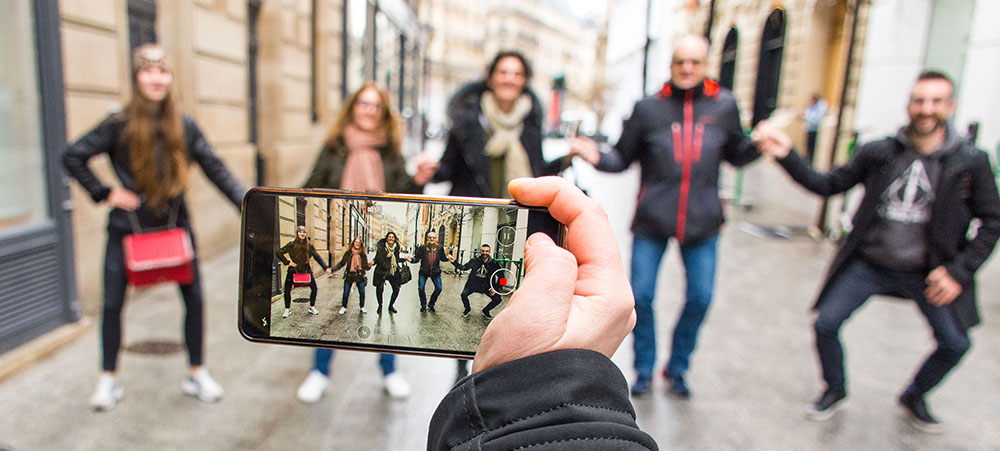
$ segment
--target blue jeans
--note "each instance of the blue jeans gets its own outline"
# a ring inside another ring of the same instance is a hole
[[[431,278],[435,288],[430,298],[429,305],[427,302],[425,292],[426,282],[429,276],[418,275],[418,291],[420,304],[422,309],[429,307],[429,308],[433,309],[442,290],[442,280],[439,275]]]
[[[314,369],[329,377],[331,362],[333,354],[333,350],[325,348],[317,348],[314,357]],[[395,372],[395,354],[380,354],[379,363],[383,375],[388,375]]]
[[[695,348],[699,329],[707,313],[713,294],[717,257],[717,236],[697,242],[680,244],[680,248],[686,276],[686,301],[674,329],[670,356],[665,370],[668,377],[681,377],[688,371],[691,356]],[[633,243],[631,267],[631,281],[634,294],[637,319],[633,332],[633,344],[635,355],[634,365],[638,377],[651,379],[656,359],[655,315],[653,303],[655,297],[657,276],[663,256],[667,248],[668,240],[650,238],[636,235]]]
[[[876,267],[859,260],[855,260],[846,264],[829,284],[822,295],[814,325],[816,346],[824,379],[829,389],[846,393],[846,385],[842,345],[839,339],[839,331],[844,322],[871,296],[880,294],[905,297],[913,300],[931,327],[938,347],[925,361],[914,377],[911,387],[916,394],[923,395],[936,386],[959,361],[971,346],[970,340],[950,307],[937,307],[930,304],[924,296],[926,285],[922,274],[895,271]]]
[[[364,308],[365,304],[365,292],[366,282],[357,282],[356,285],[358,288],[360,308]],[[342,301],[342,307],[346,308],[348,304],[348,301],[352,285],[352,283],[345,281],[344,285]]]

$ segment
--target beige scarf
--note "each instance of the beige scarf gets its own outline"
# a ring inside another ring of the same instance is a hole
[[[516,101],[511,111],[507,113],[502,112],[498,106],[494,95],[491,91],[487,91],[482,94],[480,104],[483,112],[489,123],[492,133],[485,147],[485,154],[490,157],[504,157],[504,170],[506,181],[521,177],[529,177],[533,175],[527,154],[520,140],[524,125],[524,121],[532,108],[532,102],[529,94],[522,94]],[[504,188],[505,194],[510,197]]]
[[[340,188],[355,191],[384,191],[385,183],[381,157],[378,147],[384,145],[386,141],[384,134],[362,130],[350,123],[344,128],[342,136],[348,151]]]
[[[388,267],[388,272],[390,275],[394,275],[396,271],[397,265],[397,261],[395,251],[397,244],[389,245],[387,241],[384,246],[387,250],[390,262],[389,269]]]

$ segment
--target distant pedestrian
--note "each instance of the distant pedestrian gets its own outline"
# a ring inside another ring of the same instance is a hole
[[[828,108],[827,102],[818,94],[813,94],[810,99],[810,103],[805,110],[803,116],[807,133],[807,154],[809,163],[814,165],[815,149],[818,133]]]
[[[685,380],[700,329],[713,297],[717,259],[718,233],[724,218],[718,188],[719,166],[724,160],[737,167],[759,158],[759,152],[744,134],[736,101],[730,92],[706,77],[709,44],[703,36],[687,35],[677,40],[670,67],[671,78],[658,93],[638,102],[617,143],[609,152],[601,153],[595,141],[579,137],[571,143],[571,155],[579,155],[601,171],[622,172],[638,161],[641,171],[638,203],[632,227],[634,235],[631,270],[637,320],[633,333],[636,379],[631,388],[632,395],[644,395],[650,391],[656,357],[654,303],[659,266],[671,237],[679,244],[686,275],[686,300],[673,331],[670,357],[663,371],[671,394],[687,399],[691,392]]]
[[[814,309],[818,312],[814,323],[816,347],[826,388],[820,397],[809,407],[808,416],[819,421],[830,418],[847,396],[843,351],[838,332],[846,320],[873,295],[893,295],[911,299],[926,319],[937,344],[898,399],[916,428],[929,432],[941,431],[940,422],[930,413],[924,398],[959,362],[971,346],[967,330],[980,322],[976,304],[975,273],[993,250],[1000,233],[1000,198],[987,154],[977,149],[947,124],[955,109],[953,82],[941,72],[922,72],[912,89],[906,109],[911,121],[894,136],[861,146],[848,163],[828,173],[817,173],[791,150],[789,137],[764,122],[755,134],[765,152],[775,157],[796,182],[814,193],[829,197],[862,183],[865,193],[853,221],[853,229],[834,259]],[[980,224],[971,237],[969,230],[974,217]]]
[[[125,392],[116,377],[118,354],[122,339],[121,318],[127,286],[122,240],[133,232],[132,219],[142,228],[179,227],[185,229],[195,242],[184,194],[189,185],[191,161],[196,162],[211,182],[239,209],[246,190],[230,173],[214,153],[194,120],[180,112],[172,92],[173,74],[163,49],[155,44],[146,44],[136,49],[133,56],[132,79],[132,97],[122,112],[113,114],[67,148],[62,160],[68,171],[90,195],[95,202],[106,202],[112,207],[108,223],[108,239],[104,266],[104,295],[101,333],[102,337],[103,371],[89,403],[95,410],[112,410]],[[184,335],[190,364],[189,377],[181,383],[183,392],[206,402],[219,401],[224,391],[203,366],[203,303],[198,266],[195,258],[193,281],[179,286],[185,305]],[[109,187],[87,167],[88,160],[100,154],[107,154],[121,186]]]

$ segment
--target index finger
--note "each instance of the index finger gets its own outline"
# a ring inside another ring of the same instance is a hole
[[[567,226],[566,248],[575,255],[580,266],[594,263],[605,264],[611,263],[620,265],[621,261],[616,241],[604,210],[597,202],[587,196],[578,188],[561,177],[550,176],[538,178],[521,178],[512,180],[507,188],[516,201],[525,205],[547,207],[552,217]]]

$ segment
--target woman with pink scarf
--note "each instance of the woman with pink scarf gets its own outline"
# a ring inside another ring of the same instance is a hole
[[[412,177],[406,171],[401,149],[402,140],[399,120],[394,113],[388,92],[373,82],[367,82],[344,102],[344,106],[332,125],[312,172],[305,184],[306,188],[325,188],[412,194],[422,192],[422,186],[433,174],[433,168],[425,168]],[[301,401],[311,403],[319,401],[328,385],[332,350],[321,348],[316,350],[314,367],[296,393]],[[381,354],[379,362],[384,378],[384,389],[391,398],[404,398],[410,394],[410,386],[400,372],[395,371],[395,355]],[[359,252],[357,266],[368,266],[367,257],[364,252]],[[350,286],[345,278],[344,307],[349,295]],[[359,288],[363,313],[364,283]],[[348,261],[354,261],[353,252],[347,251]],[[341,313],[347,313],[342,306]]]
[[[352,285],[357,285],[360,301],[360,309],[361,313],[367,313],[365,306],[365,288],[367,280],[366,273],[371,266],[368,261],[367,254],[361,237],[356,237],[348,250],[344,252],[343,256],[340,261],[332,270],[337,271],[342,267],[347,266],[344,276],[344,286],[342,302],[342,306],[338,313],[342,315],[346,313],[349,298]]]

